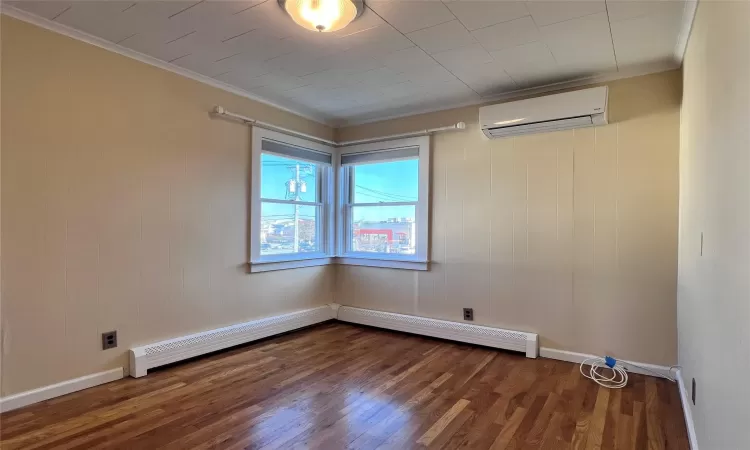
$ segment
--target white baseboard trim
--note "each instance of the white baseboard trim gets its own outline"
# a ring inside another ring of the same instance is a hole
[[[524,352],[528,358],[536,358],[538,353],[538,334],[458,322],[449,321],[418,316],[401,314],[346,306],[337,306],[337,320],[427,336],[481,345],[502,349]]]
[[[118,380],[123,378],[123,367],[92,374],[47,386],[1,398],[0,399],[0,412],[5,412],[20,408],[29,405],[65,395],[88,388]]]
[[[658,374],[664,378],[674,378],[674,372],[670,372],[670,367],[644,363],[627,361],[618,359],[618,362],[622,364],[628,372],[652,376]],[[541,347],[540,350],[540,357],[570,362],[579,364],[587,359],[601,357],[601,356]],[[644,368],[649,370],[644,370]]]
[[[228,326],[132,348],[130,352],[130,376],[137,378],[147,375],[147,370],[164,365],[232,347],[319,323],[335,318],[335,313],[331,306],[327,304],[323,306],[265,318]]]
[[[692,410],[690,404],[690,396],[686,388],[682,374],[682,370],[678,370],[676,376],[680,394],[681,402],[691,450],[699,450],[696,432],[694,422],[693,423]]]

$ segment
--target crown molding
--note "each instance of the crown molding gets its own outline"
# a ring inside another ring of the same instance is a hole
[[[675,46],[674,55],[675,60],[682,62],[686,51],[698,5],[698,0],[687,0],[684,6],[681,26],[677,41]]]
[[[0,1],[0,13],[45,29],[95,46],[144,63],[176,74],[213,87],[269,106],[316,122],[328,126],[332,125],[323,117],[294,110],[264,99],[252,93],[212,78],[122,46],[93,35],[54,21],[17,8]]]
[[[122,46],[62,24],[16,8],[0,1],[0,12],[14,18],[121,55],[168,71],[216,88],[331,127],[340,128],[373,123],[412,116],[466,107],[505,101],[593,84],[602,83],[676,69],[680,67],[687,45],[697,7],[698,0],[688,0],[685,5],[681,29],[674,51],[674,61],[633,67],[628,70],[579,78],[547,85],[511,91],[492,96],[430,108],[417,109],[408,112],[365,119],[327,119],[321,116],[301,112],[269,101],[247,91],[212,78]]]
[[[498,102],[502,102],[569,89],[591,85],[604,83],[678,69],[682,67],[680,63],[668,61],[660,63],[637,66],[626,70],[575,79],[536,87],[516,90],[465,102],[456,103],[446,107],[427,108],[406,113],[392,115],[370,119],[337,121],[332,123],[334,127],[341,128],[374,123],[418,115],[451,110],[466,107],[484,105]]]

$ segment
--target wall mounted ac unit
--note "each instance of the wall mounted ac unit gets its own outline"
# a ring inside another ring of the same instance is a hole
[[[527,134],[540,133],[607,124],[607,110],[608,88],[603,86],[524,100],[487,106],[479,108],[479,121],[483,133],[490,139]]]

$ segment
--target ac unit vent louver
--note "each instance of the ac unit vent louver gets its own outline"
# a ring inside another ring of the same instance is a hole
[[[595,126],[607,124],[607,86],[588,89],[483,107],[479,109],[480,125],[483,133],[490,139]]]

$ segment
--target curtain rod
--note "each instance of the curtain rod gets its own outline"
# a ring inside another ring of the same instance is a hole
[[[421,136],[446,131],[451,131],[464,130],[466,126],[465,122],[459,122],[453,125],[416,131],[407,133],[395,134],[371,138],[338,142],[321,138],[263,122],[255,119],[231,112],[220,106],[216,106],[210,115],[217,117],[222,117],[238,121],[242,123],[280,132],[320,143],[337,147],[341,147],[358,144],[371,143],[385,141],[395,139]]]

